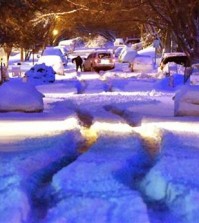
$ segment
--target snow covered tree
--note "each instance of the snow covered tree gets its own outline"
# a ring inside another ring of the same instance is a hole
[[[15,45],[26,48],[43,44],[43,46],[57,42],[61,38],[68,38],[72,36],[76,36],[80,33],[87,36],[90,33],[103,35],[107,38],[112,39],[116,36],[122,36],[122,37],[142,35],[142,30],[147,29],[147,32],[151,32],[149,27],[153,29],[152,35],[160,35],[163,41],[164,47],[169,48],[171,39],[176,42],[180,49],[186,52],[191,57],[193,62],[199,61],[199,4],[198,0],[133,0],[111,0],[107,1],[103,0],[39,0],[32,1],[28,0],[0,0],[0,11],[1,15],[0,28],[0,44]],[[53,37],[53,29],[59,31]]]
[[[165,38],[165,46],[167,46],[169,41],[167,40],[172,39],[177,43],[180,50],[182,50],[188,54],[191,58],[193,63],[199,61],[199,0],[161,0],[163,1],[156,0],[145,0],[144,3],[145,7],[141,8],[146,18],[146,24],[149,24],[158,29]]]

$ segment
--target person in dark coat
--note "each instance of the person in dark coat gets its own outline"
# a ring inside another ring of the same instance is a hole
[[[78,55],[78,56],[72,59],[72,63],[74,63],[75,61],[76,67],[76,71],[78,71],[79,67],[82,72],[82,66],[83,62],[82,58]]]

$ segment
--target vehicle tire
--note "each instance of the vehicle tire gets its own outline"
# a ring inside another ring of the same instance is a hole
[[[82,66],[82,72],[86,72],[87,70],[86,71],[85,66]]]
[[[90,70],[92,72],[96,70],[94,68],[92,64]]]
[[[101,70],[96,68],[93,70],[97,73],[101,72],[99,71]]]

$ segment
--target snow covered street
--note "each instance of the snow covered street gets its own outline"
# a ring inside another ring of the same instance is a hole
[[[69,67],[65,76],[57,76],[54,83],[36,85],[36,89],[44,95],[44,109],[42,113],[0,112],[0,199],[1,203],[0,212],[0,223],[119,223],[197,223],[199,205],[199,173],[197,169],[199,156],[198,143],[198,133],[199,117],[174,117],[174,102],[173,98],[178,87],[172,88],[168,86],[168,79],[156,79],[154,72],[146,78],[146,74],[126,72],[117,69],[99,74],[90,72],[77,74],[69,63]],[[10,82],[17,84],[22,80],[12,78]],[[18,102],[13,100],[13,104]]]
[[[136,181],[136,177],[140,177],[148,166],[150,162],[148,157],[144,150],[140,149],[141,140],[133,133],[122,136],[117,134],[101,136],[94,145],[89,150],[89,151],[80,156],[77,160],[54,176],[52,182],[52,186],[56,192],[56,195],[58,202],[49,212],[45,222],[62,222],[62,218],[67,222],[119,222],[132,222],[132,219],[136,219],[136,222],[149,222],[147,212],[147,208],[140,195],[134,188]],[[91,215],[92,209],[95,213]]]

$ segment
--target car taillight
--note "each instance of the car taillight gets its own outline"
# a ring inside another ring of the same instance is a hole
[[[115,61],[115,58],[112,58],[110,61],[110,62],[115,63],[116,59]]]
[[[95,63],[100,63],[100,59],[95,59],[95,61],[94,59]]]

